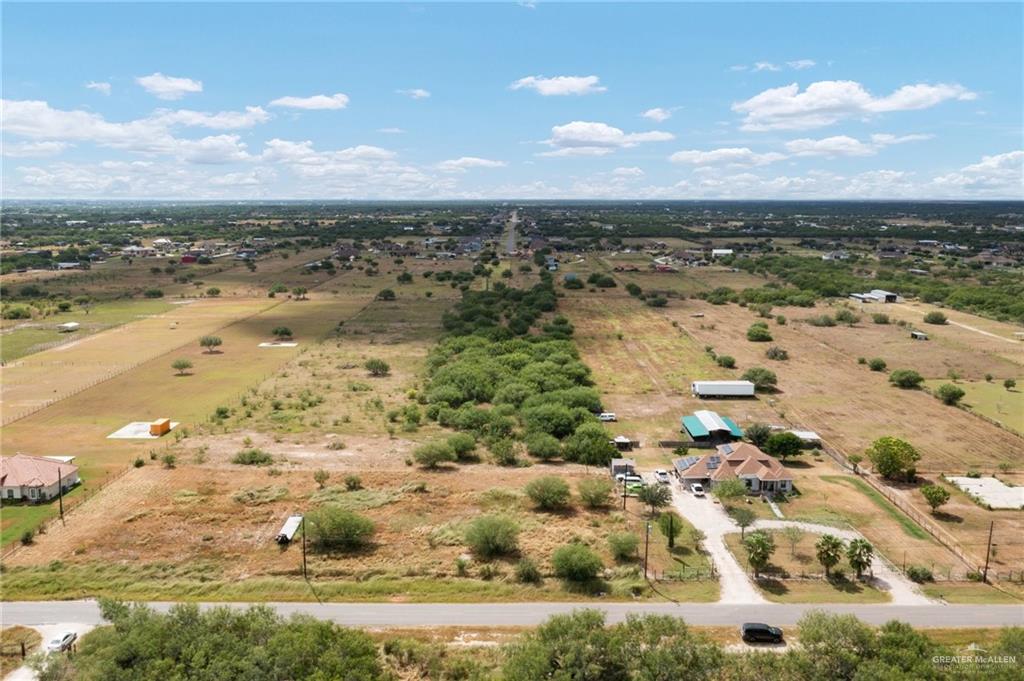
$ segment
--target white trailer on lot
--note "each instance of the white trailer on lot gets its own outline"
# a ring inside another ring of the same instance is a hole
[[[755,392],[755,387],[752,382],[743,380],[721,380],[719,381],[694,381],[691,385],[691,391],[694,396],[699,397],[753,397]]]
[[[292,540],[302,523],[303,515],[291,515],[287,519],[276,537],[276,541],[281,544],[287,544]]]

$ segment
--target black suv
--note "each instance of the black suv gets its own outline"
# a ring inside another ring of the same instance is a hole
[[[775,643],[781,643],[783,640],[783,633],[781,629],[761,623],[744,623],[741,628],[743,641],[750,643],[756,642]]]

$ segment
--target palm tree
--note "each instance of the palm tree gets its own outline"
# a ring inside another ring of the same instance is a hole
[[[836,565],[842,557],[843,547],[843,542],[838,538],[829,534],[825,534],[820,538],[816,544],[816,552],[817,558],[824,568],[826,579],[829,575],[830,569]]]
[[[866,539],[853,539],[848,545],[846,551],[847,560],[855,572],[858,579],[860,578],[864,570],[871,566],[873,555],[873,547]]]

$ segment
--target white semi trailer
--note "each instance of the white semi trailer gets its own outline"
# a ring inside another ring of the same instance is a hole
[[[755,393],[755,387],[753,383],[749,381],[739,380],[722,380],[720,381],[695,381],[691,383],[691,393],[697,397],[752,397]]]

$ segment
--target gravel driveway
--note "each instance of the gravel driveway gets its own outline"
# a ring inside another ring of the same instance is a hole
[[[673,507],[693,525],[704,532],[706,536],[704,547],[719,574],[721,591],[719,603],[754,604],[767,602],[752,582],[749,576],[725,545],[724,535],[738,533],[740,529],[711,496],[697,497],[682,488],[678,482],[672,482]],[[892,605],[929,605],[935,603],[923,595],[913,583],[876,554],[872,562],[873,586],[890,594]],[[757,520],[750,529],[779,530],[788,526],[796,526],[809,533],[822,534],[828,533],[847,541],[863,536],[852,530],[847,530],[805,522],[782,520]]]

